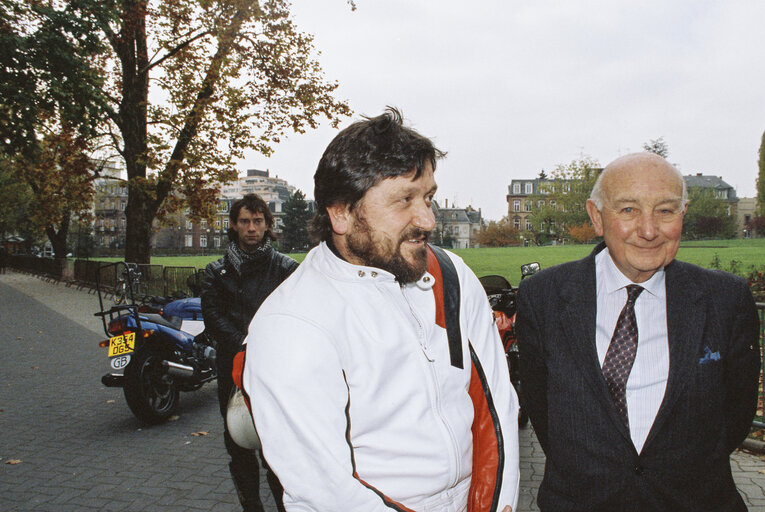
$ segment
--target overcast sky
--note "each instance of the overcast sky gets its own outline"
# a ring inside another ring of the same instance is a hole
[[[460,1],[450,0],[356,0],[358,9],[353,13],[344,0],[293,0],[294,19],[303,31],[313,34],[327,78],[339,81],[338,97],[347,100],[356,113],[342,127],[364,115],[377,115],[389,104],[401,109],[408,123],[449,154],[437,169],[438,201],[481,208],[485,218],[497,220],[507,214],[506,191],[512,178],[531,178],[587,154],[604,165],[620,155],[641,150],[644,142],[663,137],[670,150],[669,159],[685,174],[700,173],[720,176],[743,197],[755,197],[758,149],[765,126],[765,0],[652,0],[637,2],[613,0]],[[313,197],[313,174],[322,152],[337,131],[326,126],[303,135],[291,135],[269,159],[253,153],[242,162],[241,168],[269,169]]]

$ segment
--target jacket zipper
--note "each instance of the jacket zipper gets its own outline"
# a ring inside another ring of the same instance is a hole
[[[412,306],[403,288],[400,288],[402,294],[411,314],[418,324],[419,330],[420,346],[427,361],[433,387],[433,391],[435,399],[435,411],[437,416],[443,425],[451,442],[451,453],[454,463],[453,465],[454,471],[450,485],[451,488],[458,482],[460,471],[460,461],[458,453],[458,444],[453,430],[443,414],[441,406],[441,396],[438,377],[434,364],[435,360],[429,356],[428,351],[427,341],[423,324],[418,315]]]

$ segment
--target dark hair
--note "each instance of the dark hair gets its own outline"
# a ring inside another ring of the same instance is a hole
[[[415,170],[414,180],[419,178],[426,163],[430,163],[435,172],[436,160],[443,157],[445,153],[435,147],[431,140],[404,126],[401,112],[389,106],[382,115],[356,122],[343,130],[330,142],[321,159],[314,177],[316,210],[310,226],[311,235],[317,240],[326,241],[331,240],[332,228],[327,207],[337,204],[347,204],[352,209],[368,190],[384,179],[407,174]]]
[[[268,228],[263,236],[268,236],[272,239],[276,239],[272,229],[274,220],[273,216],[266,202],[258,195],[253,193],[244,195],[242,198],[236,200],[232,205],[229,212],[230,226],[227,232],[229,239],[234,242],[238,242],[238,235],[233,226],[236,225],[241,209],[245,208],[252,213],[262,213]]]

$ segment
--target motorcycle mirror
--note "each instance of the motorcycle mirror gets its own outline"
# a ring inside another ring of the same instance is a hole
[[[537,261],[532,263],[528,263],[521,266],[521,273],[523,277],[535,274],[540,270],[540,265]]]

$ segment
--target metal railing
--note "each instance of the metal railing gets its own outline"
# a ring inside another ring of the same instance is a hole
[[[9,256],[9,266],[22,271],[37,275],[49,280],[62,281],[79,286],[95,289],[98,280],[104,289],[113,293],[121,281],[117,273],[116,266],[111,268],[111,272],[106,272],[101,268],[109,264],[93,260],[79,260],[70,261],[30,256]],[[180,267],[140,264],[135,267],[140,274],[139,299],[145,296],[182,297],[198,296],[200,290],[203,271],[193,267]],[[67,265],[70,269],[67,273]]]

